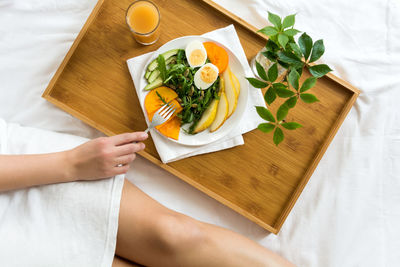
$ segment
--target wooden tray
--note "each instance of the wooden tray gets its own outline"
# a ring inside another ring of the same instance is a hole
[[[294,131],[285,131],[286,140],[277,147],[272,143],[272,135],[255,130],[244,135],[245,145],[222,151],[193,157],[168,164],[162,164],[151,138],[146,143],[147,149],[139,154],[273,233],[278,233],[286,218],[341,124],[357,98],[359,91],[349,84],[330,74],[319,80],[313,91],[322,102],[307,105],[299,103],[295,110],[290,113],[288,120],[294,119],[305,127]],[[141,46],[134,41],[125,22],[125,11],[132,0],[101,0],[97,4],[71,48],[43,94],[44,98],[104,133],[110,135],[146,129],[146,124],[126,63],[127,59],[155,50],[168,41],[186,35],[199,35],[234,23],[247,57],[250,61],[265,44],[265,37],[257,33],[255,28],[209,0],[200,1],[186,0],[174,1],[154,0],[161,10],[162,19],[160,40],[153,46]]]

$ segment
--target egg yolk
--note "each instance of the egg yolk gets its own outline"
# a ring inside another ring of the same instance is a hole
[[[205,56],[205,52],[200,49],[196,49],[195,51],[194,49],[190,55],[189,61],[190,61],[192,65],[200,65],[204,62]]]
[[[204,66],[201,71],[201,78],[204,82],[208,83],[212,83],[216,80],[218,75],[217,73],[212,67],[208,66]]]

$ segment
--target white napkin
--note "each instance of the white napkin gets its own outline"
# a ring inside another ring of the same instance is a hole
[[[178,144],[169,140],[162,136],[156,130],[151,130],[151,134],[156,148],[163,163],[167,163],[196,155],[227,149],[239,145],[243,145],[244,141],[242,135],[243,134],[254,129],[263,121],[258,115],[254,106],[266,106],[261,91],[250,86],[249,90],[247,107],[243,116],[237,128],[225,137],[210,144],[199,146],[189,146]],[[253,75],[233,24],[228,26],[202,35],[205,37],[211,38],[223,44],[231,50],[237,57],[243,66],[245,71],[245,75],[248,77]],[[145,92],[139,87],[140,75],[146,63],[152,55],[152,52],[127,60],[128,67],[134,83],[139,99]]]

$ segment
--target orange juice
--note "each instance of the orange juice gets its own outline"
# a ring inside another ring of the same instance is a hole
[[[126,17],[127,23],[131,30],[135,38],[139,43],[147,45],[156,42],[159,36],[160,13],[158,9],[152,2],[145,0],[140,0],[132,3],[128,8]]]

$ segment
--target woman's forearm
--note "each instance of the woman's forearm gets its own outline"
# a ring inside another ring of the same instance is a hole
[[[29,155],[0,155],[0,191],[5,191],[24,188],[33,186],[58,183],[63,182],[68,182],[73,180],[72,171],[72,165],[68,158],[68,151],[60,152],[47,154]]]
[[[56,153],[32,155],[0,155],[0,192],[5,191],[30,187],[33,186],[80,180],[95,180],[110,177],[127,172],[131,163],[135,158],[135,153],[144,149],[145,145],[141,142],[147,139],[148,135],[143,132],[121,134],[111,137],[102,137],[87,142],[71,150]]]

